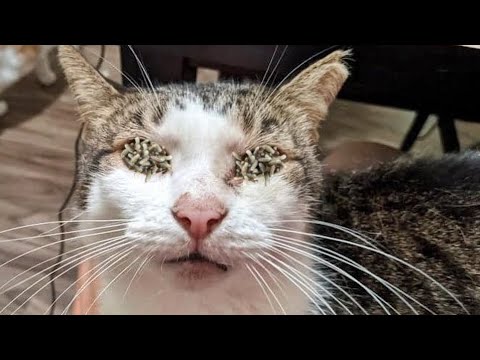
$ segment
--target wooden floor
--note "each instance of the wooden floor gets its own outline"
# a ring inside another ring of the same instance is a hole
[[[27,75],[14,85],[4,91],[1,97],[6,99],[10,106],[10,113],[0,120],[0,314],[42,314],[49,308],[50,292],[47,268],[53,263],[45,261],[57,255],[59,236],[53,236],[30,240],[11,240],[38,235],[58,225],[54,224],[33,226],[2,233],[3,229],[56,220],[58,211],[71,184],[73,171],[73,146],[79,125],[76,119],[72,98],[61,81],[50,88],[41,88],[32,75]],[[322,131],[322,145],[329,147],[346,140],[371,140],[398,147],[410,124],[414,114],[404,111],[342,101],[338,101],[333,107],[331,114]],[[435,126],[430,126],[413,150],[418,154],[441,154],[440,140]],[[458,122],[458,130],[464,148],[480,141],[480,125]],[[72,270],[57,281],[58,293],[62,292],[72,284],[75,274]],[[63,310],[73,296],[73,286],[59,299],[58,310]],[[107,59],[119,67],[118,47],[110,46],[107,52]],[[111,67],[108,71],[117,82],[120,75]],[[98,51],[96,46],[92,51]],[[433,118],[430,125],[434,124]]]

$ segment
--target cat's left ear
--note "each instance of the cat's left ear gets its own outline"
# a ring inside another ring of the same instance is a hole
[[[279,89],[277,98],[280,104],[287,106],[293,106],[304,114],[308,119],[316,121],[323,120],[326,116],[331,103],[335,100],[344,83],[347,79],[349,75],[349,71],[344,60],[351,54],[350,51],[343,51],[339,50],[332,53],[309,66],[285,85]]]
[[[78,104],[81,115],[85,121],[94,114],[98,114],[109,107],[112,103],[113,99],[121,95],[80,53],[77,49],[70,45],[60,45],[58,51],[59,61],[71,90]]]

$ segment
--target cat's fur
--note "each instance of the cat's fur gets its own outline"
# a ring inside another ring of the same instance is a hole
[[[121,232],[86,239],[87,244],[123,234],[126,242],[110,254],[125,250],[125,265],[121,257],[110,260],[110,267],[100,277],[103,286],[99,298],[102,314],[269,314],[273,312],[293,314],[322,313],[427,313],[427,308],[436,313],[479,313],[479,275],[478,268],[479,238],[476,231],[479,218],[479,161],[477,155],[452,156],[436,161],[399,162],[362,173],[322,177],[322,164],[317,144],[319,126],[348,75],[343,59],[347,53],[338,51],[313,64],[279,89],[263,91],[258,85],[225,83],[204,85],[184,84],[158,87],[155,92],[130,90],[120,93],[109,85],[71,46],[60,46],[60,61],[78,104],[84,130],[81,137],[73,216],[83,212],[81,219],[126,219],[130,221]],[[171,209],[181,196],[189,196],[201,203],[214,196],[228,208],[228,215],[203,243],[202,254],[230,267],[226,273],[206,273],[183,265],[165,264],[163,260],[183,256],[192,240],[173,218]],[[149,181],[125,167],[120,156],[122,145],[136,136],[145,137],[166,147],[173,157],[171,173],[155,176]],[[231,151],[243,154],[249,149],[266,144],[278,146],[289,158],[285,168],[266,182],[232,182],[235,163]],[[362,271],[354,261],[404,291],[390,291]],[[128,265],[146,260],[146,250],[152,250],[154,256],[130,285],[136,266],[125,274]],[[386,251],[428,274],[422,275],[374,251]],[[314,224],[317,220],[344,226],[364,234],[352,236],[347,231]],[[453,300],[452,295],[465,305],[465,310]],[[340,262],[337,253],[351,259]],[[445,288],[438,287],[427,276],[441,283]],[[403,296],[410,305],[406,305],[398,295]],[[341,275],[339,268],[352,275]],[[353,243],[343,244],[333,238]],[[135,246],[130,255],[129,246]]]

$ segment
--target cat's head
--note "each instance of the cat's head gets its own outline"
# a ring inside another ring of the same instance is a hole
[[[186,84],[160,86],[153,92],[147,89],[118,92],[70,46],[61,46],[59,50],[60,61],[77,102],[84,128],[81,140],[76,204],[86,219],[122,219],[126,220],[124,237],[140,249],[151,249],[165,265],[185,270],[184,266],[192,266],[189,276],[200,271],[200,266],[207,265],[202,259],[216,263],[218,274],[231,272],[254,260],[259,255],[266,256],[275,246],[278,236],[302,239],[302,232],[308,232],[308,222],[322,184],[321,169],[317,145],[320,122],[326,117],[328,109],[349,74],[343,62],[346,52],[336,51],[307,68],[291,80],[274,90],[251,84],[220,83],[204,85]],[[160,145],[166,153],[158,154],[152,144]],[[145,149],[156,154],[153,161]],[[177,263],[193,255],[189,262]],[[147,181],[145,173],[153,173]]]

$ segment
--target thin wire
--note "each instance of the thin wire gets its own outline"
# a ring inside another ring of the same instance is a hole
[[[65,250],[65,228],[63,220],[63,212],[66,208],[70,201],[76,188],[78,173],[79,151],[79,146],[81,138],[83,131],[84,125],[82,125],[76,139],[75,144],[75,170],[73,182],[69,192],[64,202],[61,207],[60,211],[58,215],[58,220],[60,224],[60,231],[61,233],[60,238],[61,240],[59,250],[59,257],[57,258],[55,266],[52,271],[50,275],[51,283],[51,302],[50,315],[54,315],[57,297],[55,282],[55,277],[64,254]]]

